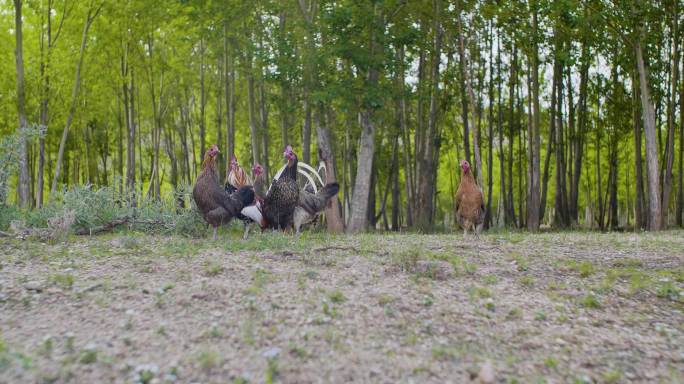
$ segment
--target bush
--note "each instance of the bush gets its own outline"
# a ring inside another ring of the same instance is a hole
[[[176,234],[194,238],[207,236],[206,224],[193,203],[186,208],[178,208],[177,203],[191,201],[189,192],[191,188],[181,187],[178,193],[171,193],[160,200],[154,199],[143,199],[137,207],[132,207],[120,199],[115,187],[96,188],[90,185],[84,185],[56,193],[49,202],[39,209],[24,212],[13,206],[0,205],[0,230],[8,228],[13,220],[20,220],[23,227],[32,229],[50,238],[64,238],[70,233],[87,233],[92,229],[104,227],[113,222],[119,221],[127,225],[128,229],[144,232],[162,234]]]
[[[22,215],[19,209],[15,206],[11,206],[0,204],[0,230],[6,230],[9,228],[10,224],[13,220],[17,220],[21,218]]]

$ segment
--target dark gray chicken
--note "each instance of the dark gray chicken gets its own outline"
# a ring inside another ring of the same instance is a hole
[[[295,231],[298,234],[302,225],[312,222],[320,212],[324,210],[328,201],[339,192],[339,184],[335,182],[326,185],[315,194],[307,190],[306,188],[299,193],[299,202],[293,214],[293,223]]]
[[[287,167],[278,179],[274,182],[264,198],[263,215],[268,227],[275,229],[285,229],[293,223],[293,216],[296,206],[298,205],[300,192],[297,183],[297,168],[298,158],[289,144],[285,149],[284,156],[287,161]]]

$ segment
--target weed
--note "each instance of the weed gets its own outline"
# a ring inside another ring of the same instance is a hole
[[[75,279],[73,275],[68,273],[64,273],[62,274],[54,274],[49,277],[50,282],[61,287],[65,289],[72,289]]]
[[[580,301],[581,305],[586,308],[595,309],[601,308],[601,305],[596,296],[590,293],[583,297]]]
[[[219,356],[217,352],[213,350],[204,350],[199,353],[197,357],[197,361],[201,369],[208,371],[212,369],[217,366],[218,366],[219,362]]]
[[[334,290],[328,294],[328,297],[332,303],[342,303],[347,300],[343,293],[339,290]]]

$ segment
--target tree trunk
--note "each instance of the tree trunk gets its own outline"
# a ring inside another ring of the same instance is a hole
[[[430,107],[427,131],[424,137],[424,147],[421,151],[421,155],[418,176],[418,187],[416,213],[417,215],[415,223],[418,229],[425,231],[431,229],[433,225],[433,200],[435,193],[435,188],[434,177],[437,171],[434,159],[435,155],[435,147],[438,141],[436,124],[439,98],[439,66],[441,51],[442,37],[439,12],[441,5],[439,0],[433,0],[434,21],[433,30],[434,37],[433,44],[433,50],[431,74],[431,90]]]
[[[75,113],[78,94],[80,88],[81,74],[87,42],[87,35],[90,27],[101,10],[102,3],[98,8],[94,9],[91,4],[89,7],[82,34],[79,57],[76,68],[74,85],[72,91],[71,103],[59,147],[54,176],[51,188],[51,196],[56,192],[60,174],[61,167],[69,131]]]
[[[535,0],[532,11],[532,16],[533,46],[531,55],[532,79],[532,91],[533,123],[531,126],[532,130],[528,133],[529,147],[528,183],[527,222],[527,226],[528,230],[535,232],[539,229],[540,219],[539,211],[541,202],[540,195],[540,134],[541,116],[539,94],[539,60],[538,55],[539,51],[538,42],[538,13],[536,1]]]
[[[489,103],[488,108],[488,157],[487,161],[488,175],[487,199],[486,208],[485,223],[486,229],[490,227],[492,220],[491,209],[493,186],[493,118],[494,96],[494,80],[493,71],[494,67],[493,58],[493,28],[490,22],[489,29],[489,71],[488,94]]]
[[[461,24],[461,19],[459,15],[458,22],[459,54],[462,64],[466,69],[462,71],[465,79],[465,84],[468,95],[468,102],[466,106],[470,105],[471,110],[472,122],[470,126],[472,129],[472,139],[475,162],[475,178],[480,188],[481,188],[483,184],[481,154],[480,156],[479,139],[480,135],[478,122],[479,116],[477,104],[477,100],[474,93],[472,83],[472,77],[467,69],[468,67],[468,61],[465,52],[465,39],[463,35],[464,33]],[[469,159],[469,153],[465,156]]]
[[[679,227],[684,227],[684,219],[683,215],[684,207],[684,186],[683,182],[684,168],[684,87],[680,83],[679,88],[679,102],[680,106],[679,110],[680,114],[679,119],[679,159],[678,170],[679,168],[678,177],[678,193],[676,211],[676,222]],[[682,60],[684,66],[684,57]]]
[[[205,52],[204,39],[200,38],[199,46],[200,64],[199,72],[200,76],[200,119],[199,123],[200,133],[200,156],[204,156],[206,149],[206,128],[205,109],[206,103],[205,80]]]
[[[17,104],[19,123],[19,130],[22,131],[27,128],[27,119],[25,109],[25,89],[24,70],[23,47],[22,14],[22,0],[14,0],[15,12],[15,30],[16,46],[15,50],[16,68]],[[21,207],[27,207],[31,204],[30,187],[30,182],[28,158],[28,149],[26,136],[22,132],[20,135],[20,146],[19,157],[20,161],[18,187],[18,202]]]
[[[667,135],[665,153],[665,170],[663,175],[662,204],[661,212],[662,216],[662,225],[667,228],[671,192],[673,181],[673,175],[675,132],[675,109],[677,92],[676,88],[679,82],[679,41],[678,18],[678,1],[673,2],[674,11],[672,16],[673,46],[673,55],[671,67],[672,74],[670,84],[667,115]]]
[[[510,67],[509,90],[509,104],[508,143],[508,190],[505,191],[505,208],[506,214],[510,223],[515,223],[516,219],[514,204],[514,192],[513,173],[514,155],[513,151],[514,147],[514,135],[516,131],[516,117],[516,110],[515,106],[516,96],[516,91],[518,79],[518,56],[517,46],[513,44],[512,51],[512,62]],[[520,131],[518,128],[518,135],[520,135]],[[522,211],[518,214],[522,216]],[[522,149],[519,145],[519,151]],[[505,155],[504,162],[505,164]]]
[[[256,120],[255,101],[255,87],[252,63],[252,59],[250,56],[247,76],[248,84],[248,116],[250,131],[250,136],[252,151],[252,157],[253,165],[262,161],[260,150],[260,138]]]
[[[571,220],[577,223],[579,212],[578,205],[580,177],[581,176],[584,141],[587,123],[587,105],[588,73],[590,61],[589,50],[587,42],[583,42],[582,47],[578,109],[578,126],[574,137],[573,146],[574,153],[573,156],[574,161],[572,181],[570,187],[570,197],[569,208]]]
[[[559,93],[559,79],[561,76],[560,62],[558,57],[559,51],[558,43],[556,43],[554,55],[555,55],[554,62],[552,82],[551,93],[550,116],[549,115],[550,125],[547,144],[546,155],[544,162],[543,179],[542,183],[541,202],[539,212],[539,219],[540,221],[544,219],[547,200],[549,173],[550,161],[555,145],[557,125],[558,120],[557,117],[557,106],[559,102],[558,97]]]
[[[269,145],[268,122],[267,95],[264,84],[263,73],[259,83],[260,103],[260,135],[262,139],[263,150],[262,153],[262,164],[264,168],[264,173],[269,180],[270,176],[269,155]]]
[[[225,156],[226,166],[226,172],[228,172],[231,157],[235,152],[235,89],[234,84],[235,80],[234,63],[234,56],[230,55],[229,59],[228,32],[228,24],[224,22],[223,37],[223,60],[224,58],[223,68],[225,72],[224,76],[226,119],[226,136],[225,140],[226,150]]]
[[[400,89],[400,95],[398,103],[397,117],[399,122],[399,127],[402,134],[402,143],[405,179],[406,211],[406,224],[409,228],[413,226],[413,204],[415,197],[413,193],[414,189],[414,181],[412,173],[413,167],[411,157],[411,148],[410,131],[406,122],[407,115],[406,98],[404,88],[405,80],[404,55],[405,47],[402,43],[399,50],[399,55],[400,68],[398,80],[398,86]]]
[[[645,208],[645,202],[643,184],[642,146],[641,125],[641,120],[639,102],[639,86],[636,77],[636,73],[632,70],[633,118],[633,130],[635,149],[635,175],[636,179],[635,183],[636,191],[635,214],[636,228],[645,228],[647,224]]]
[[[646,168],[648,180],[648,226],[649,230],[660,230],[662,220],[660,196],[658,154],[657,150],[656,135],[655,114],[653,105],[650,94],[647,69],[643,55],[643,50],[641,40],[636,43],[636,54],[637,66],[639,74],[639,80],[643,119],[646,143]]]

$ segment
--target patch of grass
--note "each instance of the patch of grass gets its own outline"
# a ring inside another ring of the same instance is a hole
[[[328,295],[329,300],[333,303],[342,303],[346,301],[346,297],[344,295],[341,291],[336,289],[336,290],[331,291]]]
[[[247,293],[251,294],[256,295],[260,294],[263,288],[269,281],[271,277],[271,273],[268,271],[261,268],[257,268],[252,275],[252,285],[247,289]]]
[[[481,299],[490,298],[492,297],[492,293],[488,288],[484,287],[471,286],[468,291],[471,298],[472,299],[478,298]]]
[[[516,307],[517,308],[514,308],[510,309],[506,317],[507,320],[516,320],[522,318],[522,311],[521,309]]]
[[[407,273],[411,273],[416,270],[417,263],[421,258],[421,251],[418,247],[414,246],[395,253],[391,254],[391,262],[395,265],[400,268],[401,271]]]
[[[278,361],[278,357],[267,358],[267,365],[265,375],[265,384],[273,384],[277,380],[280,373],[279,370]]]
[[[534,286],[535,281],[534,277],[530,276],[524,276],[519,279],[520,284],[526,287],[530,287]]]
[[[529,259],[521,254],[517,252],[511,252],[508,254],[508,258],[515,262],[516,268],[519,272],[521,272],[528,271],[529,267]]]
[[[493,274],[489,274],[484,277],[484,279],[483,279],[485,284],[490,285],[496,284],[498,282],[498,278],[497,276]]]
[[[674,301],[680,301],[682,298],[679,288],[669,279],[664,279],[666,280],[660,282],[656,290],[656,295],[661,298],[668,299]]]
[[[551,356],[545,357],[544,364],[547,368],[555,370],[558,366],[558,360]]]
[[[87,348],[82,351],[79,358],[79,362],[82,364],[86,364],[86,365],[95,363],[98,359],[98,353],[97,349],[93,348]]]
[[[597,309],[601,308],[601,305],[599,301],[594,294],[590,293],[586,295],[580,300],[580,303],[583,307],[593,309]]]
[[[201,369],[208,371],[218,366],[219,362],[219,355],[216,351],[212,350],[203,350],[198,354],[197,359],[198,364]]]
[[[59,274],[54,274],[49,276],[49,281],[53,284],[57,285],[65,289],[70,289],[73,287],[75,279],[73,275],[69,273],[63,273]]]
[[[294,344],[289,347],[289,352],[294,356],[299,359],[305,360],[309,357],[309,353],[304,348]]]
[[[211,261],[206,264],[204,270],[205,274],[210,277],[214,277],[219,275],[223,273],[224,269],[222,265],[216,261]]]
[[[381,306],[385,306],[394,302],[398,299],[397,298],[391,295],[385,294],[380,294],[378,298],[378,304]]]
[[[547,315],[545,311],[543,310],[539,310],[535,312],[535,320],[539,321],[543,321],[547,320]]]
[[[583,278],[587,278],[595,273],[595,268],[593,264],[587,261],[584,261],[580,263],[573,261],[569,263],[568,267],[572,270],[576,272]]]
[[[434,303],[434,296],[431,294],[429,293],[424,295],[421,301],[421,305],[425,307],[429,307],[433,305]]]
[[[618,383],[622,377],[622,373],[618,370],[615,370],[604,373],[601,382],[607,384],[611,384]]]

